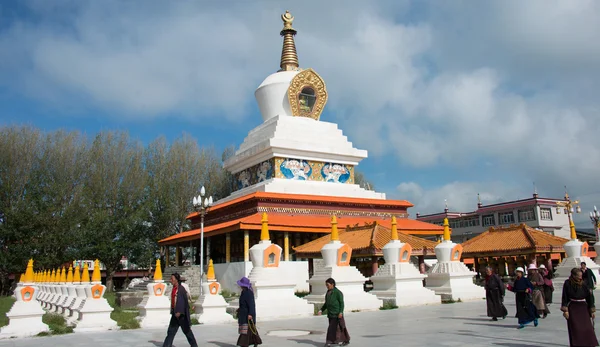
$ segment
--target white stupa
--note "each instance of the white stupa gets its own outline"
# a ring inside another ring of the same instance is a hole
[[[435,292],[423,286],[423,279],[427,276],[421,273],[410,261],[412,250],[411,244],[399,242],[396,217],[392,216],[391,240],[383,248],[383,252],[385,263],[371,278],[373,285],[373,289],[370,293],[375,295],[384,302],[389,301],[398,306],[407,306],[429,304],[440,304],[441,298]]]
[[[250,256],[253,267],[248,277],[253,287],[255,298],[257,320],[268,320],[282,318],[287,318],[309,316],[314,315],[314,307],[304,300],[295,295],[296,280],[292,277],[294,273],[286,272],[284,268],[280,267],[282,248],[276,244],[272,244],[269,237],[268,222],[267,214],[263,213],[262,219],[261,240],[259,243],[250,248]]]
[[[224,168],[233,174],[235,182],[235,192],[217,203],[223,202],[256,192],[262,192],[315,195],[351,198],[385,199],[385,194],[364,189],[354,183],[354,167],[363,159],[367,157],[367,151],[355,148],[335,123],[320,121],[320,117],[327,102],[328,96],[325,81],[313,69],[300,69],[294,41],[296,30],[292,28],[293,16],[287,11],[281,16],[284,24],[281,34],[284,38],[280,65],[281,69],[267,77],[254,92],[263,120],[262,124],[250,131],[234,155],[224,163]]]
[[[90,275],[85,273],[85,266],[82,278],[82,286],[85,292],[86,298],[77,310],[79,316],[78,317],[77,325],[74,330],[75,332],[113,330],[118,329],[117,322],[111,319],[111,315],[113,308],[109,305],[107,300],[104,296],[106,292],[106,286],[102,285],[101,280],[101,275],[99,265],[99,260],[94,260],[94,268],[92,273],[91,284],[88,280]]]
[[[141,303],[137,305],[140,311],[140,315],[136,318],[139,322],[141,328],[161,328],[168,325],[171,317],[170,312],[171,305],[169,297],[165,295],[168,286],[164,283],[161,265],[159,258],[156,262],[153,281],[147,284],[147,294],[143,299]]]
[[[311,293],[306,298],[310,303],[319,304],[323,304],[325,300],[326,289],[325,282],[328,278],[333,278],[336,283],[336,287],[344,294],[344,301],[345,311],[360,310],[377,310],[383,305],[383,301],[379,299],[375,295],[365,292],[363,287],[367,278],[361,274],[357,268],[349,265],[353,249],[346,244],[342,244],[339,240],[336,217],[332,215],[332,220],[331,241],[323,246],[321,252],[324,262],[324,266],[315,270],[314,274],[309,281],[311,288]]]
[[[200,324],[215,324],[233,322],[236,320],[232,316],[226,312],[228,304],[221,293],[221,285],[216,279],[214,268],[213,260],[210,259],[206,276],[207,280],[202,282],[202,294],[195,305],[196,316]]]
[[[567,255],[556,269],[554,283],[558,284],[562,287],[562,283],[569,278],[571,270],[576,267],[579,268],[582,262],[585,262],[587,267],[593,271],[597,279],[600,279],[599,269],[600,265],[598,264],[588,257],[588,252],[589,246],[587,242],[583,242],[577,239],[576,229],[572,220],[570,220],[571,240],[565,243],[563,246]]]
[[[16,301],[6,315],[9,319],[9,324],[0,329],[0,338],[24,337],[36,335],[41,332],[45,332],[49,330],[48,326],[42,322],[42,318],[44,311],[36,299],[39,292],[39,287],[34,284],[33,259],[30,259],[27,266],[23,281],[15,290]]]
[[[476,273],[469,270],[467,266],[460,261],[462,253],[462,246],[451,241],[448,219],[444,218],[444,240],[435,247],[435,253],[438,261],[434,266],[430,268],[426,281],[426,287],[435,291],[436,294],[441,295],[442,300],[459,300],[463,301],[472,300],[479,300],[485,297],[485,291],[483,287],[478,286],[473,283],[473,279]]]

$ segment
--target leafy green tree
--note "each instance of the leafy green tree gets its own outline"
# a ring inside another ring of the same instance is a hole
[[[365,177],[365,176],[362,172],[355,169],[354,178],[354,183],[365,189],[371,190],[375,190],[375,187],[373,183]]]

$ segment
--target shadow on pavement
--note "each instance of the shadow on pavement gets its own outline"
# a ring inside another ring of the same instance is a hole
[[[163,342],[152,340],[148,341],[148,342],[153,344],[154,346],[161,347],[163,346]]]
[[[318,342],[310,340],[304,339],[290,339],[288,340],[293,341],[299,344],[316,346],[321,347],[324,345],[324,342]]]
[[[215,341],[208,341],[209,344],[212,344],[221,347],[236,347],[236,345],[234,344],[227,343]]]

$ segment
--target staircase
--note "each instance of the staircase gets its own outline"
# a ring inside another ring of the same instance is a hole
[[[191,266],[184,266],[168,267],[163,270],[163,281],[170,283],[171,275],[176,272],[180,274],[183,279],[185,279],[185,283],[189,286],[190,290],[190,294],[194,297],[200,296],[200,265],[193,265]],[[167,291],[170,292],[170,289]]]

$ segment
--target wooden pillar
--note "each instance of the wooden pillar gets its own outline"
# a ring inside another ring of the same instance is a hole
[[[250,261],[249,254],[249,232],[248,230],[244,230],[244,261],[246,262]]]
[[[289,234],[288,232],[284,232],[284,261],[289,261]]]
[[[227,232],[226,235],[226,246],[225,244],[226,250],[225,248],[226,263],[230,263],[231,259],[231,237],[230,232]]]
[[[378,257],[374,256],[371,259],[372,264],[371,265],[371,276],[376,274],[378,270]]]
[[[424,256],[422,255],[420,256],[418,256],[419,268],[420,273],[423,274],[425,273],[425,267]]]
[[[547,253],[546,258],[546,264],[545,264],[547,268],[550,273],[553,271],[552,257],[552,253]]]
[[[165,248],[166,248],[165,252],[166,264],[164,265],[169,266],[170,266],[170,254],[169,249],[170,251],[170,246],[167,245]]]
[[[480,264],[479,266],[479,261],[478,257],[474,257],[474,270],[478,275],[481,273]]]

